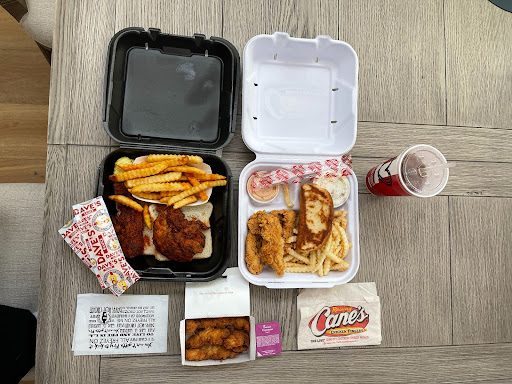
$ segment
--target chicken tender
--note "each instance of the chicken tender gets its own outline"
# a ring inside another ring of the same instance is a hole
[[[118,183],[113,183],[114,193],[116,195],[120,195],[131,196],[130,192],[129,192],[124,183],[120,182],[116,182]]]
[[[243,331],[235,330],[223,341],[223,345],[225,348],[233,351],[239,353],[245,352],[249,346],[249,335]]]
[[[277,217],[280,221],[283,231],[283,238],[285,242],[293,235],[293,229],[295,228],[296,218],[296,212],[293,210],[275,210],[270,212],[273,215]]]
[[[257,211],[248,219],[248,233],[246,239],[246,261],[247,267],[252,274],[260,274],[264,265],[268,265],[275,270],[278,275],[284,275],[284,246],[285,242],[283,232],[283,228],[279,219],[280,213],[273,214],[262,211]],[[283,213],[283,219],[289,226],[288,222],[292,222],[290,215],[286,214],[286,217]]]
[[[153,224],[153,239],[156,249],[170,260],[181,262],[187,262],[191,261],[194,255],[202,252],[205,245],[205,234],[202,232],[208,228],[199,220],[187,220],[181,210],[169,207],[160,211],[158,217]]]
[[[283,275],[285,270],[284,255],[284,247],[283,230],[278,218],[270,214],[265,214],[260,220],[261,233],[262,243],[260,251],[261,255],[261,259],[263,263],[270,266],[279,276]]]
[[[143,229],[144,231],[144,222],[142,213],[138,212],[131,208],[122,205],[118,205],[118,214],[113,219],[114,227],[123,252],[126,258],[134,258],[143,254],[144,246]]]
[[[259,251],[261,247],[260,226],[260,219],[266,213],[263,211],[258,211],[251,216],[248,221],[248,233],[246,239],[246,255],[245,259],[249,272],[256,275],[261,273],[264,266],[261,260],[260,253]]]
[[[248,317],[227,317],[225,318],[212,318],[200,319],[186,320],[186,334],[194,333],[200,330],[210,328],[227,328],[231,329],[242,330],[246,332],[250,332],[250,323]]]
[[[227,349],[222,346],[208,345],[203,347],[199,348],[186,349],[185,354],[185,359],[191,361],[210,360],[223,360],[237,356],[237,353],[233,351]]]
[[[263,270],[264,265],[261,260],[259,253],[261,246],[261,237],[249,231],[246,238],[246,255],[245,259],[249,272],[256,275],[260,274]]]
[[[199,326],[199,321],[197,320],[193,320],[193,319],[191,320],[186,320],[185,325],[186,332],[187,334],[191,334],[195,333]]]
[[[186,342],[186,348],[199,348],[205,345],[223,345],[224,339],[228,338],[231,334],[230,330],[226,328],[207,328],[196,333],[189,337]]]

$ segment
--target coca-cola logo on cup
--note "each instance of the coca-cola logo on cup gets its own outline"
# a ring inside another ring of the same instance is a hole
[[[333,337],[334,336],[346,336],[351,334],[365,332],[369,321],[369,315],[362,306],[355,307],[349,306],[325,306],[310,320],[309,327],[314,336],[318,337],[325,336]]]

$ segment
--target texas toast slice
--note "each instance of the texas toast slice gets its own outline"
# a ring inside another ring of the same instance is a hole
[[[325,242],[331,233],[334,211],[332,198],[329,192],[325,189],[313,184],[304,184],[301,189],[299,218],[298,225],[298,230],[296,246],[299,251],[313,251],[318,249],[323,246]]]

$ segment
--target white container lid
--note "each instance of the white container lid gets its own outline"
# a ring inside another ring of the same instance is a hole
[[[261,205],[249,199],[245,186],[250,176],[257,171],[265,171],[323,158],[336,157],[349,152],[355,143],[357,131],[357,98],[358,60],[355,51],[347,43],[320,36],[314,39],[291,38],[287,33],[277,32],[272,35],[258,35],[249,41],[244,50],[242,136],[246,145],[256,154],[256,159],[242,170],[239,181],[238,267],[245,278],[253,284],[274,288],[325,288],[349,282],[357,273],[359,266],[358,186],[355,174],[349,175],[351,190],[348,200],[342,208],[348,210],[348,223],[347,234],[352,245],[346,258],[350,265],[349,269],[343,272],[332,271],[326,276],[309,273],[288,273],[280,277],[267,267],[257,276],[249,272],[245,263],[245,243],[247,231],[247,221],[254,212],[260,210],[286,209],[284,199],[280,193],[275,201]],[[292,196],[298,196],[298,184],[290,186]],[[293,209],[299,210],[299,200],[295,198]]]
[[[358,58],[352,47],[345,42],[334,40],[327,36],[319,36],[315,39],[291,38],[287,33],[277,32],[272,35],[259,35],[252,38],[244,49],[243,105],[242,136],[245,143],[255,154],[306,155],[332,156],[348,153],[355,143],[357,131],[357,100]]]

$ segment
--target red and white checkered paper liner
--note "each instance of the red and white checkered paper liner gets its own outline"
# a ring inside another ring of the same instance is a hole
[[[287,168],[280,168],[267,172],[256,172],[255,176],[252,180],[252,187],[258,189],[267,188],[275,184],[288,183],[299,183],[303,180],[319,176],[334,177],[349,176],[352,172],[352,161],[350,155],[344,155],[339,158],[335,158],[303,164],[297,164]]]

